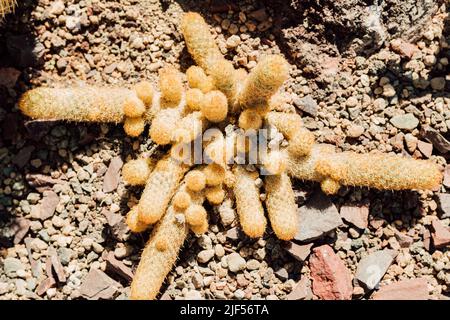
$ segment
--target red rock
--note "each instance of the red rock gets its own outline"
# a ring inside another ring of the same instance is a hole
[[[115,274],[119,276],[130,283],[133,278],[133,274],[130,268],[128,267],[122,262],[116,259],[114,255],[114,252],[110,252],[106,255],[106,259],[104,259],[106,262],[106,272]]]
[[[53,247],[50,247],[48,250],[49,256],[50,254],[51,263],[58,279],[58,281],[63,283],[67,281],[64,269],[60,261],[56,251]]]
[[[288,242],[284,247],[284,249],[296,259],[300,261],[305,261],[308,257],[310,254],[313,243],[308,244],[304,245],[300,245],[293,242]]]
[[[425,230],[423,234],[423,240],[424,248],[428,251],[430,251],[431,245],[431,234],[429,230]]]
[[[287,300],[304,300],[309,298],[312,297],[312,296],[309,279],[304,276],[303,276],[293,289],[287,296]]]
[[[410,279],[404,280],[381,287],[372,297],[372,299],[377,300],[428,300],[429,296],[427,279],[423,278],[417,278],[415,279]]]
[[[450,217],[450,194],[446,193],[440,193],[438,194],[439,204],[439,210],[440,210],[442,215],[441,216],[442,218],[446,218]]]
[[[62,180],[57,179],[53,179],[52,177],[41,174],[27,174],[25,178],[30,186],[34,188],[40,192],[43,192],[51,189],[51,187],[55,184],[60,184],[65,182]]]
[[[123,162],[120,157],[116,157],[111,160],[108,169],[105,174],[104,179],[103,188],[103,192],[112,192],[112,191],[116,190],[120,180],[120,176],[119,174],[121,167],[122,169]]]
[[[32,239],[31,237],[27,237],[24,241],[28,256],[29,262],[30,260],[31,269],[33,276],[38,279],[39,278],[40,278],[42,273],[41,270],[41,266],[40,262],[35,260],[32,255],[31,244]]]
[[[433,243],[436,248],[439,248],[444,247],[450,244],[450,232],[449,228],[444,226],[440,220],[435,220],[432,222],[432,226],[434,231],[431,235],[433,240]]]
[[[445,167],[444,174],[443,185],[447,187],[450,187],[450,164]]]
[[[103,299],[107,300],[112,299],[119,294],[119,290],[123,287],[120,284],[109,277],[102,271],[98,269],[91,269],[80,287],[80,293],[84,298],[95,300],[99,299]]]
[[[42,220],[45,220],[53,216],[54,213],[59,202],[59,197],[55,192],[51,191],[44,192],[44,196],[40,204],[36,205],[32,210],[38,210],[37,213],[37,217]]]
[[[44,295],[47,291],[49,289],[55,285],[56,283],[56,281],[52,278],[46,278],[39,284],[36,290],[36,294],[37,294],[40,296]]]
[[[374,218],[370,220],[370,226],[376,230],[383,226],[383,225],[385,221],[386,220],[378,218]]]
[[[16,69],[12,68],[1,68],[0,71],[0,86],[3,86],[7,88],[13,88],[15,85],[21,73],[21,72]]]
[[[30,228],[30,222],[28,219],[22,218],[18,218],[14,220],[13,228],[13,232],[15,232],[13,243],[16,244],[20,243],[28,232]]]
[[[391,41],[391,49],[395,52],[399,54],[403,57],[405,57],[411,59],[415,53],[420,52],[420,51],[416,45],[407,42],[401,39],[395,39]]]
[[[414,241],[413,238],[396,230],[394,230],[395,234],[395,236],[401,248],[408,248],[413,242]]]
[[[419,150],[426,158],[430,158],[432,154],[433,149],[433,145],[430,143],[429,143],[419,140],[417,146]]]
[[[343,219],[348,222],[360,229],[364,229],[367,228],[368,224],[369,207],[364,205],[365,206],[345,206],[341,207],[340,214]]]
[[[313,284],[312,288],[315,295],[324,300],[347,300],[351,299],[353,290],[351,274],[341,259],[337,256],[329,245],[323,245],[314,249],[313,250],[313,254],[309,260],[312,280],[313,278]]]

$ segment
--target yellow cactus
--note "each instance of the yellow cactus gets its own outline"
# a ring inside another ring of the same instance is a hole
[[[0,19],[3,19],[5,16],[6,15],[12,12],[14,12],[14,10],[17,4],[17,1],[15,0],[0,0]]]
[[[277,151],[270,151],[266,156],[263,161],[263,166],[264,168],[267,172],[267,174],[274,175],[279,175],[285,172],[287,168],[288,160],[286,155],[284,152],[276,150]]]
[[[200,111],[201,109],[203,99],[204,95],[202,91],[200,89],[194,88],[193,89],[189,89],[186,93],[186,104],[188,108],[192,111]]]
[[[206,185],[209,186],[215,186],[219,185],[224,181],[225,175],[225,171],[224,167],[220,165],[215,163],[211,163],[206,166],[203,171],[205,175],[206,179]]]
[[[139,220],[138,210],[138,206],[136,205],[131,208],[126,217],[126,223],[128,227],[131,231],[135,233],[139,233],[145,231],[148,227],[148,225],[144,223]]]
[[[297,157],[306,156],[311,153],[315,141],[315,137],[313,133],[305,128],[300,128],[297,133],[292,136],[289,141],[289,145],[287,149],[289,153],[290,153]]]
[[[137,137],[141,134],[142,134],[145,129],[145,120],[141,117],[132,118],[126,117],[124,123],[123,127],[126,134],[132,137]]]
[[[239,123],[239,127],[245,130],[247,130],[251,129],[256,130],[261,128],[263,123],[261,115],[259,113],[252,109],[246,109],[240,114],[238,122]]]
[[[133,87],[133,88],[137,95],[139,99],[143,102],[146,107],[150,107],[152,105],[154,93],[154,89],[151,83],[147,81],[142,81],[138,83]]]
[[[20,110],[26,115],[34,119],[57,120],[101,122],[110,122],[119,123],[124,121],[124,106],[127,102],[137,99],[136,93],[131,90],[120,88],[100,88],[89,86],[63,89],[55,88],[47,88],[43,87],[34,89],[27,92],[21,97],[19,104]]]
[[[289,68],[287,62],[282,56],[276,55],[272,55],[263,58],[251,72],[247,77],[239,96],[239,103],[244,108],[255,108],[268,106],[270,97],[277,91],[288,77]]]
[[[197,111],[198,112],[193,112],[180,119],[176,125],[176,128],[173,134],[173,140],[177,143],[188,143],[194,140],[201,135],[207,124],[207,120],[203,118],[202,113]]]
[[[274,175],[265,177],[266,200],[265,201],[271,225],[277,237],[282,240],[292,240],[298,231],[298,224],[299,224],[294,192],[291,183],[289,176],[285,173],[277,176]]]
[[[206,93],[212,90],[213,90],[214,86],[213,81],[211,78],[206,75],[203,69],[197,66],[190,66],[186,72],[186,74],[187,80],[190,88],[195,88],[200,89],[202,93]]]
[[[173,107],[177,106],[180,102],[182,97],[183,91],[183,86],[179,72],[176,68],[169,66],[159,69],[159,85],[161,93],[161,106],[166,107]]]
[[[257,172],[250,172],[240,166],[235,166],[233,172],[236,178],[236,182],[234,186],[234,192],[236,199],[236,203],[237,211],[242,229],[243,229],[244,233],[253,238],[263,236],[267,222],[264,213],[260,198],[260,194],[259,190],[255,184],[255,181],[258,176]]]
[[[205,175],[202,171],[198,170],[191,170],[191,171],[187,173],[185,178],[187,186],[188,189],[192,191],[196,192],[200,191],[204,189],[206,185],[206,179]]]
[[[122,169],[122,176],[125,182],[133,186],[141,186],[145,185],[148,178],[154,166],[154,162],[153,159],[139,158],[140,159],[130,160],[124,165]]]
[[[191,203],[191,198],[188,192],[184,191],[178,191],[175,195],[173,199],[173,204],[177,210],[184,210],[188,208]]]
[[[232,63],[224,59],[218,59],[213,65],[210,71],[210,75],[213,80],[214,85],[216,89],[222,92],[226,97],[230,106],[234,106],[237,93],[237,80],[236,71],[233,66]],[[233,114],[234,112],[237,110],[233,110]]]
[[[146,185],[139,202],[139,220],[147,224],[154,224],[162,217],[171,199],[181,180],[189,167],[187,165],[180,163],[168,156],[164,158],[157,163],[155,168],[150,175],[147,181]]]
[[[205,192],[206,199],[207,199],[210,204],[214,205],[218,205],[222,203],[225,197],[225,191],[220,184],[216,186],[212,187],[208,187]]]
[[[182,117],[182,110],[179,108],[168,108],[166,109],[161,109],[156,115],[151,124],[149,132],[151,139],[156,143],[160,145],[165,145],[169,144],[173,141],[174,137],[174,133],[177,128],[177,124],[178,124]]]
[[[123,107],[125,116],[132,118],[140,117],[145,113],[146,109],[144,102],[137,96],[133,97],[131,97],[126,100],[125,99],[125,103]]]
[[[222,92],[214,90],[204,95],[201,106],[201,111],[204,117],[210,121],[215,123],[223,121],[226,117],[228,112],[228,105],[226,96]]]

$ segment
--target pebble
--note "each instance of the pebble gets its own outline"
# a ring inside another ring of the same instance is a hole
[[[375,252],[360,260],[356,271],[355,278],[369,290],[373,290],[378,284],[394,260],[394,259],[397,254],[394,250],[381,250]]]
[[[256,259],[252,259],[248,261],[247,260],[246,267],[249,270],[255,270],[259,269],[260,265],[259,261],[255,260]]]
[[[247,264],[246,263],[245,259],[241,257],[238,253],[232,253],[227,256],[228,269],[232,272],[236,273],[245,269]]]
[[[206,249],[208,250],[203,250],[197,255],[197,259],[199,263],[206,263],[211,260],[214,256],[215,254],[215,250],[213,249]]]
[[[233,49],[237,47],[241,42],[241,40],[239,36],[237,35],[232,35],[227,39],[226,44],[228,49]]]
[[[446,81],[444,77],[437,77],[432,79],[431,78],[430,84],[433,90],[441,91],[445,88],[446,82]]]
[[[5,273],[8,277],[13,278],[18,270],[23,270],[23,265],[19,259],[9,257],[3,260],[3,268]]]
[[[409,113],[408,114],[400,115],[395,116],[390,119],[390,122],[396,127],[400,129],[411,130],[415,129],[418,125],[419,121],[413,114]]]
[[[365,130],[363,126],[357,125],[352,125],[348,128],[347,133],[347,135],[352,138],[357,138],[361,136],[364,132]]]

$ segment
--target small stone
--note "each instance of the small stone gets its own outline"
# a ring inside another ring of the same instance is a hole
[[[416,278],[414,279],[410,279],[404,280],[387,285],[380,288],[372,297],[373,300],[429,300],[428,285],[426,278]]]
[[[15,233],[14,236],[14,241],[13,239],[14,244],[19,244],[23,239],[30,229],[31,223],[28,219],[22,218],[16,218],[12,227],[12,231]]]
[[[432,224],[433,230],[432,234],[431,234],[433,241],[434,246],[437,248],[441,248],[446,246],[450,244],[450,232],[449,228],[444,226],[440,220],[433,220]]]
[[[419,140],[417,146],[419,150],[426,158],[430,158],[432,154],[433,150],[433,145],[430,143],[429,143],[422,141]]]
[[[267,12],[266,12],[265,8],[262,8],[255,11],[249,13],[248,16],[253,19],[257,20],[259,22],[263,22],[267,20],[268,18]]]
[[[422,136],[427,140],[432,143],[435,148],[440,152],[445,154],[446,153],[450,151],[450,141],[449,141],[442,136],[438,131],[434,129],[429,126],[425,125],[426,126],[422,126]]]
[[[359,125],[352,125],[348,128],[347,132],[347,136],[348,136],[352,138],[357,138],[361,136],[364,132],[365,131],[364,127],[363,127]]]
[[[401,39],[393,39],[390,44],[393,51],[399,54],[403,57],[405,57],[411,59],[415,53],[421,52],[420,51],[420,49],[415,45],[411,43],[405,41]]]
[[[225,255],[225,251],[222,245],[221,244],[217,244],[214,249],[215,253],[215,254],[219,259],[223,257]]]
[[[435,90],[440,91],[444,89],[446,84],[446,81],[444,77],[438,77],[431,79],[430,84],[433,90]]]
[[[116,275],[129,282],[133,279],[133,274],[130,268],[128,267],[122,262],[116,259],[113,252],[109,252],[106,257],[105,262],[106,260],[106,272],[109,273]]]
[[[104,176],[103,187],[103,192],[107,193],[116,190],[120,180],[120,176],[119,172],[122,167],[123,163],[122,159],[119,157],[114,157],[111,161],[107,170]]]
[[[237,253],[232,253],[227,256],[228,269],[230,270],[230,271],[235,273],[245,269],[246,267],[246,261]]]
[[[53,247],[50,247],[48,251],[49,256],[50,254],[51,263],[55,272],[57,276],[58,281],[62,283],[66,282],[66,275],[63,267],[56,251]]]
[[[355,277],[362,284],[369,290],[373,290],[378,284],[383,277],[389,267],[392,263],[397,253],[395,251],[386,249],[387,250],[383,250],[377,251],[371,254],[360,260],[359,264],[358,264]]]
[[[203,299],[200,291],[194,290],[190,290],[186,292],[184,296],[185,298],[185,300],[201,300]]]
[[[202,288],[204,284],[203,282],[203,278],[201,274],[197,273],[192,277],[192,282],[195,288],[198,289]]]
[[[302,276],[302,277],[291,292],[287,295],[287,300],[304,300],[312,298],[311,286],[310,281],[306,276]]]
[[[204,250],[200,251],[198,255],[197,256],[197,261],[200,263],[206,263],[212,259],[214,257],[215,253],[214,249],[207,249],[209,250]]]
[[[23,148],[22,148],[12,160],[12,163],[16,165],[17,167],[22,168],[28,163],[32,153],[35,149],[35,147],[33,146],[27,146]]]
[[[109,300],[115,298],[115,296],[119,294],[119,290],[123,287],[120,284],[109,277],[102,271],[98,269],[91,269],[86,277],[80,287],[80,294],[85,298],[94,300],[101,299]]]
[[[0,295],[3,295],[9,292],[9,284],[5,282],[0,282]]]
[[[344,220],[360,229],[364,229],[367,228],[368,224],[369,207],[367,206],[342,206],[340,211],[340,215]]]
[[[409,113],[408,114],[400,115],[395,116],[390,119],[390,122],[396,127],[400,129],[411,130],[415,129],[418,125],[419,121],[413,114]]]
[[[383,86],[383,96],[390,98],[390,97],[394,97],[396,94],[395,88],[390,84],[386,84],[384,85]]]
[[[293,102],[296,107],[304,112],[309,114],[314,117],[316,117],[318,113],[318,108],[317,102],[313,99],[311,95],[308,95],[300,99],[299,97],[295,98]]]
[[[274,272],[280,280],[284,281],[288,279],[289,278],[289,274],[288,272],[285,268],[281,268],[279,269]]]
[[[252,259],[248,261],[247,262],[246,266],[248,270],[256,270],[260,267],[260,263],[256,259]]]
[[[114,250],[114,254],[116,258],[121,259],[122,259],[128,256],[130,254],[129,250],[130,251],[126,246],[119,246]]]
[[[232,228],[226,231],[226,237],[232,240],[238,240],[239,238],[239,232],[237,227],[233,227],[235,228]]]
[[[3,268],[6,275],[11,278],[15,277],[17,271],[19,270],[23,270],[23,266],[20,260],[15,258],[9,257],[3,260]]]
[[[33,251],[39,252],[47,249],[48,247],[47,243],[38,238],[35,238],[31,241],[30,246]]]
[[[58,16],[62,14],[63,14],[65,8],[64,1],[60,0],[56,1],[53,1],[51,4],[48,12],[52,15]]]
[[[346,267],[343,261],[337,256],[329,245],[323,245],[314,249],[313,250],[313,254],[309,260],[311,273],[311,277],[313,280],[313,293],[323,300],[347,300],[351,299],[353,289],[351,279],[351,273]]]
[[[302,245],[297,244],[293,242],[288,242],[284,247],[284,249],[296,259],[301,262],[306,261],[306,260],[310,254],[313,243]]]
[[[299,224],[298,231],[295,237],[296,240],[305,241],[313,240],[319,238],[343,224],[343,222],[336,207],[324,193],[318,190],[304,206],[300,207],[298,212],[299,216]]]
[[[414,153],[415,149],[416,150],[418,143],[418,138],[413,135],[410,133],[409,133],[404,136],[404,137],[407,148],[410,153]]]
[[[412,244],[414,241],[415,240],[411,237],[396,230],[395,231],[395,236],[401,248],[409,248]]]
[[[241,40],[239,36],[237,35],[232,35],[227,39],[226,44],[228,49],[233,49],[237,47],[240,44]]]
[[[234,297],[239,300],[242,300],[245,296],[245,292],[241,289],[239,289],[234,292]]]
[[[439,205],[439,209],[441,212],[441,218],[445,219],[446,218],[450,218],[450,194],[444,193],[439,193],[438,195]]]

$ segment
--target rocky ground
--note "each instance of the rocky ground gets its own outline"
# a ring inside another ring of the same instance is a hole
[[[342,150],[391,152],[420,159],[430,159],[445,167],[444,183],[439,190],[424,192],[384,192],[353,188],[342,189],[336,197],[325,197],[314,184],[296,181],[295,186],[302,225],[294,241],[285,243],[278,240],[269,229],[263,239],[251,240],[241,233],[233,210],[211,207],[210,230],[201,237],[190,236],[162,291],[161,299],[387,299],[391,298],[450,299],[450,93],[450,21],[446,5],[430,7],[428,1],[418,1],[415,10],[422,27],[409,34],[398,15],[390,22],[385,9],[392,15],[401,1],[381,1],[379,19],[364,14],[352,25],[339,21],[317,20],[317,11],[322,4],[332,14],[337,8],[326,1],[305,1],[312,6],[278,8],[275,1],[241,1],[237,4],[222,1],[90,0],[51,0],[30,1],[24,0],[15,16],[8,16],[0,32],[0,299],[128,299],[130,281],[148,234],[132,235],[124,224],[124,215],[139,197],[140,190],[125,186],[119,173],[123,162],[155,146],[146,138],[132,139],[125,136],[120,126],[29,121],[18,112],[17,99],[26,89],[41,85],[64,85],[80,82],[130,85],[142,79],[156,80],[157,70],[166,63],[174,64],[184,71],[192,63],[177,28],[182,11],[200,11],[211,26],[221,50],[236,66],[251,70],[263,53],[283,53],[292,63],[291,78],[284,87],[286,103],[296,108],[319,141],[336,145]],[[350,38],[346,46],[340,45],[339,40]],[[416,16],[404,20],[414,25]],[[345,9],[342,16],[352,20]]]

